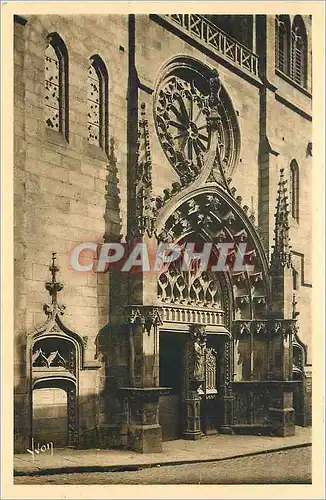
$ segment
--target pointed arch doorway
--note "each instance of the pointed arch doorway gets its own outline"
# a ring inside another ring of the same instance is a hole
[[[189,417],[185,403],[189,397],[190,386],[193,382],[189,364],[194,340],[191,333],[195,326],[201,325],[205,332],[202,375],[196,390],[199,398],[197,416],[193,415],[189,418],[197,418],[197,426],[200,431],[192,435],[196,438],[203,434],[217,433],[219,428],[223,424],[222,411],[223,406],[222,402],[224,373],[223,361],[224,357],[224,344],[229,334],[225,327],[226,322],[226,311],[230,310],[229,298],[230,290],[226,277],[209,269],[201,270],[199,262],[193,261],[189,270],[183,270],[182,256],[176,261],[172,262],[160,275],[158,281],[158,296],[165,305],[164,309],[166,322],[160,330],[159,343],[160,363],[160,386],[171,387],[170,394],[162,396],[160,400],[160,419],[163,440],[170,440],[182,437],[185,429],[185,423]],[[199,234],[181,238],[177,244],[184,248],[190,240],[192,244],[196,238],[195,250],[199,250],[207,240],[207,236]]]
[[[234,320],[251,321],[255,318],[264,318],[269,300],[268,264],[264,250],[252,222],[233,197],[216,184],[205,186],[176,197],[173,210],[168,205],[162,215],[157,234],[159,242],[172,242],[182,246],[190,242],[197,245],[212,243],[212,253],[218,258],[221,243],[230,241],[233,245],[228,253],[226,270],[213,271],[211,267],[202,270],[195,259],[188,271],[184,271],[178,261],[170,263],[158,277],[157,292],[163,311],[163,324],[160,330],[160,386],[173,387],[171,394],[160,401],[160,420],[164,439],[175,439],[182,436],[192,440],[212,432],[232,432],[234,405],[233,383],[238,364],[237,341],[231,334]],[[202,353],[202,375],[194,374],[191,367],[198,345]],[[238,251],[246,265],[242,270],[233,267],[236,257]],[[172,429],[171,420],[176,422]],[[166,427],[169,421],[170,429]]]

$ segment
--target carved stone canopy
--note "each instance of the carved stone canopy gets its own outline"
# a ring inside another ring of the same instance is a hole
[[[49,267],[50,272],[52,277],[51,281],[45,283],[45,287],[49,293],[51,297],[51,305],[45,303],[43,308],[46,315],[53,318],[56,314],[64,314],[65,306],[59,306],[57,298],[57,294],[63,289],[63,284],[57,281],[57,273],[59,272],[59,268],[57,264],[56,255],[55,251],[52,254],[52,261]]]
[[[51,297],[51,304],[44,304],[43,308],[47,318],[43,324],[27,334],[28,341],[32,350],[32,364],[34,368],[45,366],[50,367],[68,367],[72,364],[71,351],[66,346],[74,346],[75,351],[80,353],[78,362],[83,369],[99,369],[101,365],[93,361],[85,361],[84,356],[84,351],[87,347],[88,341],[88,336],[82,336],[68,328],[63,322],[61,317],[65,311],[65,306],[59,305],[57,295],[63,288],[63,284],[57,281],[57,275],[60,269],[57,264],[56,253],[52,252],[52,261],[49,267],[51,274],[51,281],[45,282],[45,287],[48,291]],[[75,374],[77,369],[77,354],[75,354],[75,369]]]

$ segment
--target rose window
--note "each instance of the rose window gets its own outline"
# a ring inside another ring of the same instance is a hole
[[[197,73],[197,80],[190,74],[188,79],[177,76],[170,76],[160,87],[156,95],[155,108],[156,128],[163,149],[168,159],[179,175],[182,183],[187,183],[192,180],[198,175],[204,164],[206,152],[209,146],[209,134],[207,128],[207,117],[209,113],[208,99],[209,91],[208,80],[201,77],[199,83]],[[218,129],[218,140],[222,165],[225,170],[231,170],[235,162],[237,124],[234,116],[231,116],[222,98],[218,108],[220,117]],[[225,90],[222,95],[226,95]]]

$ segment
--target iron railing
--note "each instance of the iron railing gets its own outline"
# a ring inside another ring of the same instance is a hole
[[[183,31],[197,38],[212,50],[230,60],[238,66],[256,76],[258,75],[258,56],[250,50],[227,34],[203,16],[198,14],[167,14],[158,16],[169,21],[172,25],[177,26]]]

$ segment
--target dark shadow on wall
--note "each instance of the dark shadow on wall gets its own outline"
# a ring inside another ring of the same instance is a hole
[[[215,25],[220,28],[227,34],[251,50],[253,49],[253,15],[211,15],[205,14],[205,17],[209,19]]]
[[[121,447],[126,446],[126,428],[128,417],[125,402],[121,394],[120,388],[125,387],[129,385],[129,368],[128,361],[129,349],[128,332],[124,326],[107,325],[100,330],[97,339],[97,349],[96,356],[103,364],[103,370],[101,370],[100,379],[101,392],[99,396],[100,400],[99,431],[99,447],[103,448],[110,447]]]
[[[28,453],[27,449],[31,447],[31,438],[34,437],[34,446],[48,444],[46,443],[53,442],[54,447],[65,447],[64,443],[68,443],[68,404],[64,410],[61,406],[59,410],[53,405],[44,404],[44,408],[38,407],[38,412],[37,425],[34,425],[35,432],[25,426],[25,413],[29,411],[29,405],[26,404],[26,398],[16,402],[15,407],[14,448],[14,453]],[[99,395],[95,393],[84,396],[78,396],[78,443],[76,448],[97,448],[101,447],[101,437],[99,420]],[[29,401],[29,396],[27,393],[27,398]],[[57,415],[55,411],[60,411]]]

